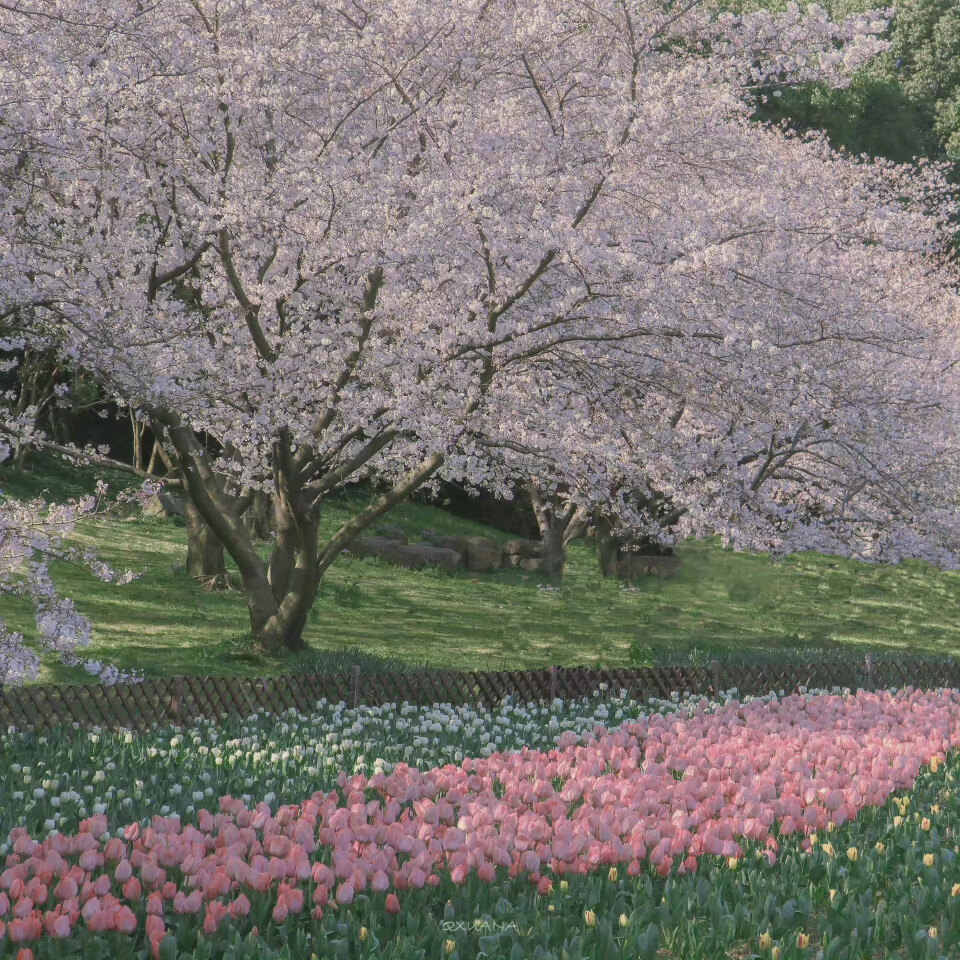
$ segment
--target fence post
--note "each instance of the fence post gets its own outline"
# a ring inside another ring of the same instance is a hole
[[[718,659],[713,659],[711,662],[711,668],[713,684],[713,690],[714,696],[718,696],[720,691],[720,663]]]
[[[867,689],[872,692],[874,688],[872,676],[873,658],[869,652],[865,657],[867,684]]]
[[[353,702],[353,707],[356,708],[359,703],[359,683],[360,669],[359,665],[354,664],[351,669],[352,696]]]
[[[554,665],[550,667],[550,699],[551,703],[556,699],[557,693],[557,677],[558,667]]]

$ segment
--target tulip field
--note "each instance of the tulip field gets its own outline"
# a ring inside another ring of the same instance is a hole
[[[139,735],[67,729],[57,737],[7,731],[0,739],[0,958],[35,958],[410,958],[771,958],[952,957],[960,953],[960,692],[939,691],[802,691],[740,700],[733,690],[717,701],[681,697],[642,704],[612,696],[543,705],[506,703],[493,712],[441,705],[349,708],[320,701],[310,715],[254,716]]]

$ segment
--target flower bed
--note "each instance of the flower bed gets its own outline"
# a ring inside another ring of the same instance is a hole
[[[960,882],[954,833],[958,804],[951,788],[960,738],[960,693],[805,695],[710,704],[703,700],[643,707],[622,702],[508,706],[492,715],[461,709],[361,709],[322,706],[314,718],[253,719],[233,730],[207,727],[140,738],[93,735],[55,744],[9,734],[0,745],[13,760],[0,784],[0,826],[10,831],[0,886],[0,955],[153,957],[452,956],[555,957],[722,956],[732,949],[772,956],[855,957],[881,948],[930,957],[960,946]]]

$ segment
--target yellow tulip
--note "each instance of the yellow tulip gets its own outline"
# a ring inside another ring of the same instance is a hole
[[[818,837],[816,832],[811,832],[809,837],[811,845],[812,846],[816,845],[818,841]]]
[[[728,868],[732,870],[736,870],[738,863],[738,858],[734,857],[730,857],[727,862],[728,864]]]
[[[560,880],[560,892],[567,892],[569,886],[568,881],[564,880]]]
[[[931,805],[931,811],[933,814],[937,814],[940,812],[939,805]]]
[[[766,950],[770,948],[772,944],[772,937],[769,932],[765,932],[759,936],[759,945],[762,950]]]
[[[932,927],[927,930],[928,935],[932,940],[936,940],[938,936],[938,931],[936,927]]]
[[[618,877],[618,872],[616,866],[612,866],[609,871],[608,876],[608,880],[611,882],[616,882]]]
[[[951,896],[955,897],[960,895],[960,883],[955,883],[952,887],[951,892]]]
[[[902,816],[894,816],[893,821],[893,825],[895,829],[900,826],[902,822]]]
[[[828,856],[832,857],[834,854],[834,850],[831,843],[826,843],[821,845],[821,848]]]
[[[796,944],[799,949],[806,949],[809,945],[810,940],[809,935],[804,933],[800,933],[797,937]]]
[[[882,842],[878,841],[875,846],[875,849],[878,854],[882,854],[885,848]]]
[[[938,769],[939,763],[939,759],[937,755],[934,755],[930,761],[930,769],[932,773],[936,773]]]
[[[621,914],[619,918],[619,922],[621,927],[626,927],[629,923],[629,917],[625,914]]]
[[[836,893],[836,889],[830,889],[829,892],[829,897],[831,902],[833,902]]]
[[[596,914],[591,910],[586,910],[584,914],[585,922],[587,926],[593,928],[596,924]]]
[[[924,831],[929,831],[931,824],[929,819],[925,817],[921,822],[921,829]]]
[[[835,828],[835,827],[832,821],[828,821],[827,826],[827,831],[832,833]]]
[[[446,955],[451,955],[454,951],[456,947],[455,941],[450,939],[446,939],[444,946]]]
[[[858,851],[856,847],[850,847],[847,851],[847,858],[852,862],[857,862],[858,858]]]
[[[780,949],[778,946],[774,946],[771,951],[771,960],[780,960]]]
[[[926,867],[930,867],[934,866],[935,858],[933,854],[928,853],[923,856],[923,862]]]
[[[359,933],[359,938],[361,942],[365,941],[368,937],[369,932],[365,926],[361,926]]]
[[[555,907],[552,903],[548,905],[548,912],[553,913],[555,912]]]

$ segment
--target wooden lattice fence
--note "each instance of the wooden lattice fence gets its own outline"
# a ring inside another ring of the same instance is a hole
[[[508,696],[524,701],[567,699],[593,695],[617,695],[624,690],[634,699],[670,698],[672,694],[711,694],[736,687],[740,695],[811,688],[960,687],[960,663],[913,660],[858,661],[750,665],[713,662],[707,667],[686,666],[612,669],[577,667],[554,667],[528,671],[470,672],[429,670],[400,673],[362,673],[358,667],[345,674],[298,674],[259,678],[229,677],[176,677],[108,687],[97,685],[40,685],[0,689],[0,728],[37,729],[71,726],[142,730],[155,726],[188,724],[199,717],[215,720],[230,716],[246,716],[261,709],[275,714],[292,708],[308,712],[321,699],[356,706],[406,702],[418,705],[437,703],[496,705]]]

